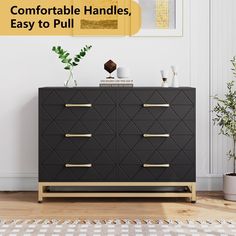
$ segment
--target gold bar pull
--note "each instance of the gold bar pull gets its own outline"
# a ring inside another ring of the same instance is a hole
[[[91,138],[92,136],[92,134],[65,134],[65,137],[68,138]]]
[[[168,138],[171,136],[168,134],[143,134],[143,137],[146,138]]]
[[[146,168],[169,168],[170,166],[170,164],[143,164],[143,167]]]
[[[92,104],[65,104],[65,107],[69,108],[72,107],[88,108],[91,108],[92,106]]]
[[[92,166],[92,164],[65,164],[65,167],[68,168],[91,168]]]
[[[143,104],[143,107],[146,108],[153,108],[158,107],[156,108],[160,107],[158,108],[165,107],[170,107],[170,104]]]

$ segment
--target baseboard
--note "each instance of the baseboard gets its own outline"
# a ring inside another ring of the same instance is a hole
[[[0,177],[0,191],[35,191],[37,190],[37,186],[38,178],[34,177]]]
[[[223,177],[221,176],[208,176],[206,177],[197,177],[197,191],[222,191],[223,189]]]
[[[6,177],[0,176],[0,191],[36,191],[37,189],[38,178],[31,175],[34,175],[31,173],[29,173],[23,176],[22,174],[17,176],[16,174],[12,175],[11,177],[9,173]],[[209,176],[205,177],[198,177],[197,180],[197,191],[222,191],[223,187],[223,178],[220,176]]]

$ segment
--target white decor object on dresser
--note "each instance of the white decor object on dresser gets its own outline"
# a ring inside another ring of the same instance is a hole
[[[125,67],[119,67],[117,70],[117,77],[122,79],[123,78],[129,78],[130,76],[130,72],[129,68]]]
[[[162,83],[162,87],[169,87],[168,80],[168,71],[162,70],[161,69]]]
[[[172,83],[172,87],[179,87],[178,71],[177,67],[172,65],[171,68],[173,74]]]

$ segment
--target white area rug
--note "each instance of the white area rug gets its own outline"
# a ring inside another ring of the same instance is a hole
[[[49,236],[47,235],[57,236],[63,235],[64,236],[116,236],[175,236],[200,236],[204,235],[209,236],[236,236],[236,226],[235,222],[229,221],[173,221],[169,220],[163,221],[159,220],[155,221],[151,220],[118,220],[96,221],[98,220],[90,221],[69,221],[47,220],[16,220],[12,221],[0,221],[0,236]]]

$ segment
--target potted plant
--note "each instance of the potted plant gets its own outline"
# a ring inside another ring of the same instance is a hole
[[[220,133],[232,139],[233,147],[228,153],[228,158],[233,160],[233,172],[224,175],[223,186],[224,194],[224,198],[227,200],[236,201],[236,96],[235,81],[231,81],[227,83],[227,93],[225,94],[225,98],[221,98],[217,96],[214,96],[214,99],[216,99],[217,103],[213,110],[215,116],[213,119],[214,124],[220,126]],[[236,55],[231,61],[233,66],[232,70],[235,78],[236,78]]]
[[[65,87],[77,87],[77,83],[76,79],[74,79],[73,75],[73,71],[74,67],[78,66],[79,62],[85,57],[87,52],[92,48],[92,46],[88,46],[86,45],[85,47],[81,49],[80,53],[79,53],[73,57],[75,58],[70,57],[70,53],[69,53],[60,46],[55,46],[51,49],[57,54],[58,54],[59,58],[64,65],[65,66],[64,69],[69,71],[69,75],[68,79],[64,82]]]

